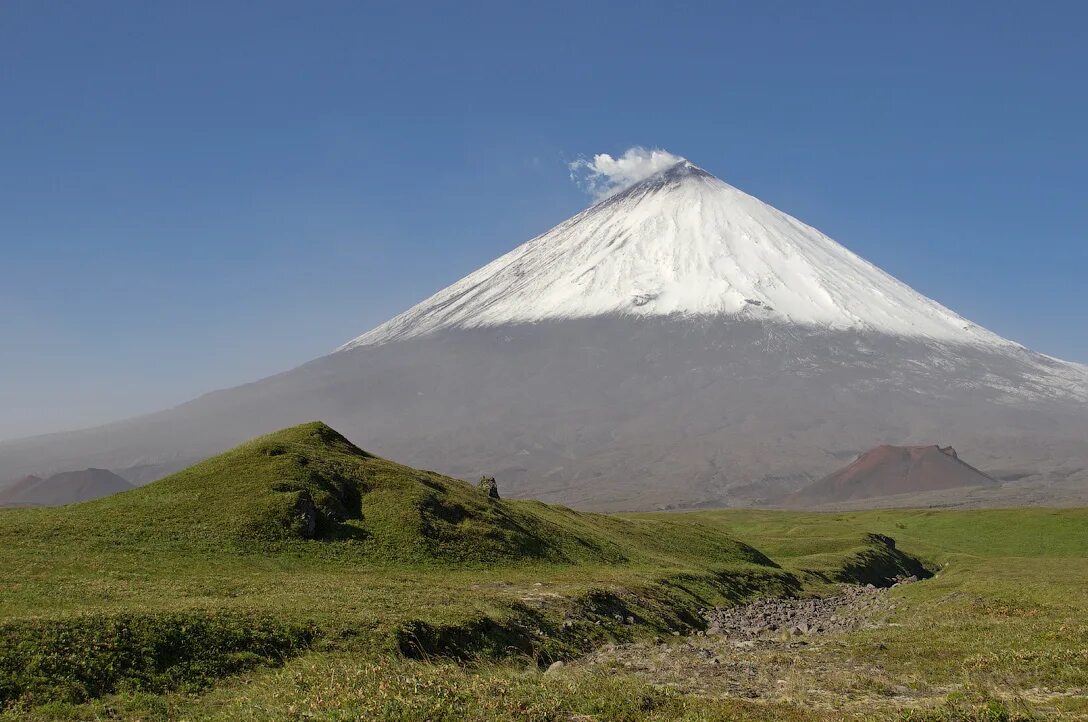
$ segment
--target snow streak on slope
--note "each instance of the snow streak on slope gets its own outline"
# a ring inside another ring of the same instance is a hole
[[[1015,344],[977,326],[917,292],[814,229],[727,184],[689,162],[685,160],[593,206],[542,235],[522,245],[396,317],[343,346],[340,350],[420,336],[440,330],[620,314],[639,316],[726,316],[810,327],[880,333],[956,343],[1017,348]]]

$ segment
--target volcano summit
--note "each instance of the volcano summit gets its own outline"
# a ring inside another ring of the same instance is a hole
[[[456,476],[497,475],[508,493],[602,509],[741,504],[779,499],[878,444],[922,445],[947,439],[990,475],[1039,501],[1074,499],[1088,486],[1088,368],[1036,353],[978,326],[903,284],[813,228],[717,179],[688,161],[680,161],[589,208],[326,356],[284,374],[209,395],[168,411],[108,426],[0,444],[0,479],[90,466],[105,467],[142,480],[154,478],[263,432],[321,418],[370,451]]]
[[[341,350],[422,336],[436,331],[618,315],[741,318],[816,328],[882,333],[955,342],[1001,346],[1011,344],[924,297],[814,229],[723,182],[685,160],[584,211],[484,267],[399,316],[345,345]]]

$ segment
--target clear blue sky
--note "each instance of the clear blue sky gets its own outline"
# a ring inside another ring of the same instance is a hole
[[[588,200],[569,180],[565,163],[581,154],[618,153],[635,144],[668,149],[822,230],[911,285],[991,329],[1047,353],[1088,362],[1088,244],[1085,215],[1088,180],[1088,4],[1078,2],[770,3],[492,3],[68,2],[6,0],[0,14],[0,438],[79,426],[169,406],[204,392],[280,371],[320,355],[580,209]]]

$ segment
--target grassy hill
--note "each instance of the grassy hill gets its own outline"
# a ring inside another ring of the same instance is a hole
[[[936,688],[952,685],[981,654],[1013,684],[1085,685],[1088,675],[1075,669],[1088,645],[1088,628],[1076,619],[1088,606],[1068,590],[1087,580],[1088,516],[1083,510],[1019,510],[964,512],[898,511],[838,514],[738,511],[612,515],[585,513],[537,502],[497,499],[465,482],[400,465],[363,452],[324,424],[312,423],[265,436],[146,487],[66,508],[0,510],[0,704],[9,719],[339,719],[365,717],[453,719],[568,719],[583,712],[593,719],[801,719],[814,712],[794,699],[757,703],[675,697],[636,677],[540,676],[550,661],[575,659],[600,644],[682,639],[706,627],[698,610],[760,597],[823,594],[839,582],[887,583],[897,576],[944,569],[936,579],[892,591],[918,618],[886,632],[877,655],[887,668]],[[861,633],[842,641],[849,653],[874,658],[872,639]],[[1056,652],[1047,643],[1055,633],[1073,641]],[[1026,603],[1045,611],[1024,624]],[[1030,660],[1008,656],[1012,647],[1033,651]],[[940,641],[923,635],[941,629]]]
[[[235,555],[302,554],[312,558],[381,565],[460,565],[548,563],[739,563],[774,566],[763,554],[710,526],[678,522],[672,517],[623,519],[534,502],[497,499],[462,481],[404,466],[366,453],[321,422],[314,422],[267,435],[142,488],[66,508],[9,511],[0,516],[0,542],[7,546],[52,545],[59,540],[82,549],[115,553],[131,550],[197,555],[229,551]]]

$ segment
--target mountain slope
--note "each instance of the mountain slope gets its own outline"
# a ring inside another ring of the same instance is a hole
[[[280,375],[212,394],[164,412],[95,429],[0,443],[0,478],[91,465],[118,470],[139,466],[144,479],[174,471],[261,433],[320,417],[378,454],[464,478],[496,473],[510,494],[603,509],[759,503],[794,492],[877,444],[913,445],[947,439],[988,473],[1005,480],[1011,497],[1053,502],[1081,499],[1088,489],[1088,368],[1038,354],[971,324],[884,273],[809,227],[684,162],[592,207],[327,356]]]
[[[935,445],[906,447],[881,446],[867,452],[848,465],[790,496],[787,502],[794,506],[808,506],[878,497],[942,490],[974,486],[997,486],[995,480],[972,466],[962,461],[952,447],[941,448]]]

